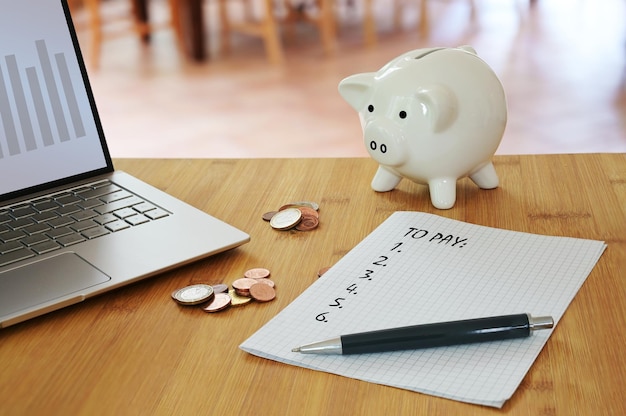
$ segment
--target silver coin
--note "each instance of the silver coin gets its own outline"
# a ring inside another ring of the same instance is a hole
[[[297,202],[293,202],[290,204],[296,205],[309,207],[315,210],[315,211],[319,211],[319,204],[315,202],[311,201],[295,201]]]
[[[292,228],[300,222],[302,217],[302,213],[299,209],[295,208],[289,208],[282,211],[277,212],[270,220],[270,225],[275,229],[282,230],[286,230]]]
[[[182,305],[195,305],[206,302],[211,299],[214,295],[214,290],[212,286],[204,284],[195,284],[180,289],[172,294],[175,301]]]

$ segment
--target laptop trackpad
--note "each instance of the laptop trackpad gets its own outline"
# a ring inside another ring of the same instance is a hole
[[[69,294],[110,280],[110,277],[100,271],[76,254],[72,253],[64,253],[59,255],[30,264],[0,273],[0,315],[6,315],[23,309],[32,307]]]

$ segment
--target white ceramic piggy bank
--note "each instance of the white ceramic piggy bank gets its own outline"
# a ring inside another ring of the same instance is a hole
[[[491,160],[502,138],[507,118],[506,100],[502,85],[493,71],[470,46],[457,48],[434,48],[411,51],[391,61],[376,73],[354,74],[339,83],[339,93],[360,115],[365,144],[369,153],[380,165],[371,184],[374,191],[385,192],[394,189],[403,177],[428,185],[432,204],[439,209],[449,209],[455,204],[457,179],[467,176],[482,189],[496,188],[499,181]]]

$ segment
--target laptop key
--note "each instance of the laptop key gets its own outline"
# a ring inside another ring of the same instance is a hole
[[[17,240],[18,240],[26,235],[25,234],[18,230],[14,230],[16,231],[10,231],[0,234],[0,241],[7,242]]]
[[[41,233],[50,229],[50,226],[44,223],[36,223],[34,224],[33,224],[23,228],[22,231],[23,231],[30,235],[35,234]]]
[[[96,238],[110,233],[105,227],[99,226],[97,227],[88,229],[82,232],[82,234],[85,238],[90,239]]]
[[[5,253],[19,249],[25,247],[18,241],[9,241],[11,242],[4,243],[0,243],[0,254]]]
[[[117,220],[106,224],[105,227],[111,231],[116,232],[130,227],[131,226],[127,223],[121,220]]]
[[[80,242],[86,240],[79,234],[72,234],[57,238],[55,241],[64,246],[69,246]]]
[[[21,218],[23,219],[18,219],[14,220],[9,223],[8,222],[9,228],[10,227],[15,230],[26,227],[27,226],[33,224],[32,220],[28,218]]]
[[[48,240],[49,242],[50,238],[44,234],[35,234],[24,238],[20,240],[20,242],[28,247],[30,247],[43,242]]]
[[[42,254],[59,249],[62,246],[57,243],[53,241],[50,240],[33,246],[30,248],[33,250],[38,254]]]
[[[51,238],[56,239],[60,237],[74,233],[75,232],[68,227],[60,227],[51,230],[45,233]]]
[[[61,217],[48,221],[48,224],[54,228],[57,228],[66,226],[71,224],[75,222],[72,218],[68,216],[69,217]]]
[[[129,192],[125,190],[119,190],[119,191],[109,194],[103,196],[99,198],[102,202],[108,203],[124,199],[133,196],[135,196]]]
[[[105,214],[123,208],[129,207],[143,202],[143,199],[135,196],[131,197],[109,203],[95,208],[95,211],[100,214]]]
[[[2,266],[32,257],[35,255],[31,250],[24,248],[16,250],[0,255],[0,266]]]
[[[107,185],[93,189],[83,192],[78,193],[79,196],[84,199],[89,199],[96,198],[122,189],[116,185],[112,184],[105,184]]]
[[[84,230],[98,226],[98,225],[94,220],[90,219],[82,221],[78,222],[77,222],[71,225],[70,228],[78,232],[80,232]]]
[[[148,218],[143,215],[139,214],[137,214],[125,218],[125,221],[134,226],[145,223],[150,221]]]
[[[85,210],[72,214],[72,216],[75,220],[80,221],[93,218],[97,216],[99,214],[97,214],[92,210]]]
[[[156,209],[145,212],[144,215],[145,215],[151,219],[157,219],[165,217],[169,215],[169,213],[163,209],[157,208]]]

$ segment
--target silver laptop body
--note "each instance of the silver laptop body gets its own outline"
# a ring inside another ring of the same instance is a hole
[[[114,171],[67,5],[65,0],[0,0],[0,327],[5,327],[159,273],[238,246],[250,240],[247,234],[123,172]]]

